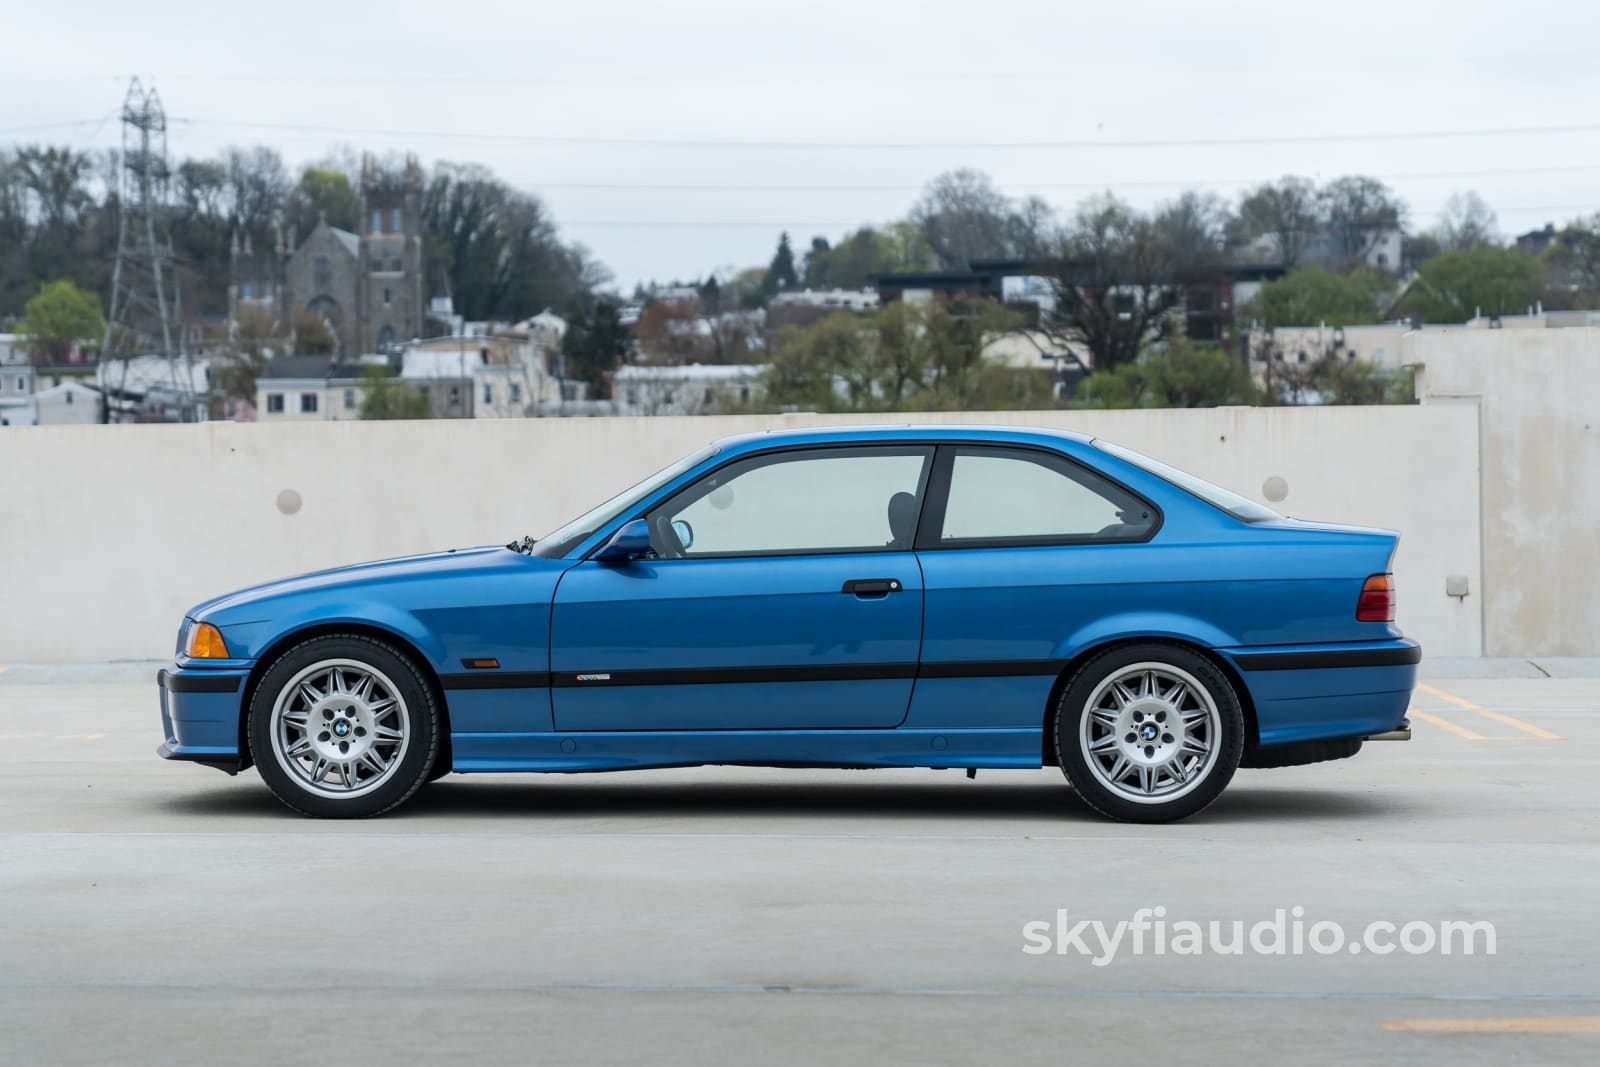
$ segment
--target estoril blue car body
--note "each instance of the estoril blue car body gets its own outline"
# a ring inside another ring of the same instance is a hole
[[[325,817],[376,815],[447,772],[593,771],[714,764],[857,767],[1030,768],[1057,764],[1086,803],[1114,818],[1155,822],[1188,816],[1217,797],[1238,766],[1282,766],[1350,756],[1369,738],[1409,736],[1404,718],[1421,652],[1394,624],[1393,532],[1298,521],[1105,441],[1043,430],[943,426],[817,429],[729,438],[686,458],[542,539],[346,567],[258,586],[199,604],[183,620],[175,666],[160,673],[164,756],[236,771],[252,765],[290,808]]]

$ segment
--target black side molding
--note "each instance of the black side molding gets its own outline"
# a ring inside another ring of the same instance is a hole
[[[1421,649],[1419,644],[1407,641],[1402,647],[1356,648],[1287,653],[1260,653],[1236,652],[1231,654],[1239,667],[1243,671],[1292,670],[1415,665],[1421,661]]]
[[[551,685],[551,675],[547,672],[504,672],[479,670],[472,673],[456,673],[440,675],[441,686],[446,690],[474,690],[524,688],[545,688]]]
[[[238,675],[174,674],[164,669],[158,672],[158,685],[173,692],[216,693],[228,693],[237,692],[243,679]]]

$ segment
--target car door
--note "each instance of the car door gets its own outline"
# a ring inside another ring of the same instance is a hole
[[[1155,551],[1146,543],[1161,524],[1155,506],[1118,484],[1060,454],[1043,449],[964,444],[941,446],[929,501],[916,544],[924,575],[926,603],[923,653],[910,724],[1039,727],[1069,639],[1100,618],[1149,610],[1154,587],[1139,580],[1139,558]]]
[[[898,726],[907,712],[921,644],[923,585],[912,543],[933,460],[931,446],[882,445],[793,449],[743,457],[717,468],[646,514],[654,557],[619,563],[584,561],[565,573],[554,596],[551,638],[552,700],[557,731],[826,729]]]

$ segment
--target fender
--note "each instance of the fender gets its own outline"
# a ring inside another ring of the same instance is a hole
[[[1054,658],[1063,662],[1072,660],[1091,648],[1112,642],[1136,639],[1173,639],[1211,649],[1236,646],[1245,643],[1209,621],[1178,613],[1160,612],[1127,612],[1093,620],[1066,637],[1055,647]]]

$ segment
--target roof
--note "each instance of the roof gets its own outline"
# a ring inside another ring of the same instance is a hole
[[[275,356],[258,375],[258,380],[279,379],[308,380],[321,380],[327,378],[334,365],[333,357],[325,355]]]
[[[464,379],[471,376],[474,370],[483,364],[479,346],[475,345],[464,350],[452,351],[434,351],[411,348],[404,352],[401,378],[408,380]]]
[[[765,370],[764,365],[746,364],[716,364],[712,365],[694,364],[681,365],[671,364],[630,364],[617,368],[613,379],[618,382],[675,382],[698,381],[741,380],[757,377]]]
[[[346,230],[330,226],[329,229],[345,248],[353,258],[359,258],[359,251],[360,243],[358,235]]]
[[[953,424],[891,424],[887,425],[851,425],[821,426],[751,433],[724,438],[713,442],[719,451],[731,453],[755,449],[777,444],[820,444],[890,442],[898,440],[979,441],[1011,443],[1045,442],[1067,440],[1085,445],[1094,439],[1092,435],[1070,431],[1024,426]]]

